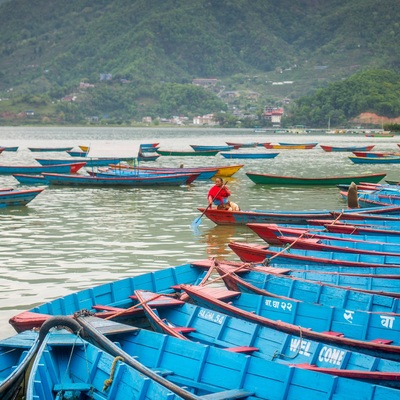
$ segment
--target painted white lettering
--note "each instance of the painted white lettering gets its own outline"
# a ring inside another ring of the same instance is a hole
[[[395,319],[395,317],[393,317],[385,315],[381,315],[380,318],[381,318],[381,322],[382,326],[386,327],[387,328],[391,329],[393,328],[393,324]]]

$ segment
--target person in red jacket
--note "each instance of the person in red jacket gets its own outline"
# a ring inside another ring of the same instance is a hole
[[[233,202],[228,200],[228,197],[232,194],[228,188],[221,178],[217,177],[215,181],[215,185],[209,190],[208,195],[208,203],[212,209],[212,204],[216,205],[217,209],[231,211],[238,211],[240,210],[237,204]]]

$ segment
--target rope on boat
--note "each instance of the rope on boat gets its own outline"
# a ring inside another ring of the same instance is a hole
[[[149,299],[143,301],[134,305],[134,306],[122,310],[105,318],[104,319],[104,320],[108,320],[125,314],[138,308],[142,305],[157,299],[158,298],[162,296],[166,296],[175,297],[175,294],[169,295],[171,294],[159,293]]]
[[[120,361],[124,362],[124,361],[123,357],[119,356],[118,356],[114,358],[111,368],[110,375],[110,377],[106,380],[104,382],[103,392],[104,390],[105,392],[112,383],[114,378],[115,370],[118,361]]]
[[[289,359],[295,359],[299,354],[301,349],[303,338],[302,330],[301,326],[298,326],[299,329],[299,333],[300,341],[295,354],[292,356],[288,356],[282,353],[279,353],[278,350],[275,351],[272,358],[272,361],[276,359],[274,358],[283,357]]]
[[[276,253],[272,256],[268,258],[265,258],[262,263],[265,267],[266,266],[270,265],[271,260],[280,255],[286,251],[289,252],[290,248],[299,240],[305,235],[308,233],[306,232],[304,232],[296,238],[293,242],[287,245],[280,251]]]
[[[247,263],[243,263],[243,264],[236,268],[232,271],[226,273],[210,281],[204,282],[203,286],[219,281],[227,276],[231,275],[245,268],[247,268],[251,267],[251,264]]]

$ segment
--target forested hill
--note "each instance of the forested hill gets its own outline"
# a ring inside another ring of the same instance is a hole
[[[398,69],[400,61],[400,24],[398,20],[400,5],[398,0],[267,0],[59,0],[9,0],[0,4],[0,95],[11,88],[17,93],[41,94],[46,93],[55,98],[81,82],[98,82],[100,74],[110,74],[115,79],[128,80],[138,87],[161,82],[190,83],[193,78],[214,77],[227,80],[240,74],[256,75],[281,70],[296,70],[300,79],[306,78],[314,68],[329,68],[321,78],[314,75],[292,96],[298,96],[323,83],[347,77],[360,70],[372,68]]]
[[[400,24],[398,20],[400,5],[399,0],[331,0],[154,0],[35,0],[13,0],[0,5],[0,54],[1,87],[30,82],[45,72],[50,84],[64,85],[78,79],[98,77],[101,72],[136,80],[161,79],[166,81],[187,82],[194,77],[223,77],[240,72],[259,71],[270,71],[278,67],[289,67],[306,63],[325,65],[352,63],[375,67],[398,68],[400,61]]]

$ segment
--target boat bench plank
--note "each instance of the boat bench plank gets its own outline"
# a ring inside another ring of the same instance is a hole
[[[223,350],[226,350],[231,352],[240,353],[249,353],[260,350],[258,349],[260,348],[249,346],[240,346],[236,347],[228,347]]]
[[[92,386],[92,385],[88,383],[78,382],[63,382],[65,383],[56,384],[52,387],[54,392],[65,391],[80,391],[82,392],[91,390]]]
[[[185,304],[185,302],[181,300],[166,296],[160,295],[158,297],[154,296],[154,300],[150,299],[146,300],[146,302],[149,306],[157,308],[162,307],[168,307],[181,305]],[[137,297],[134,295],[132,295],[128,297],[130,298],[137,301]]]
[[[100,313],[96,314],[97,316],[106,317],[113,314],[114,313],[122,313],[126,316],[143,313],[141,309],[133,309],[129,310],[125,308],[116,307],[112,306],[98,305],[93,305],[92,308],[93,309],[97,311],[101,311],[105,313]]]
[[[380,344],[389,345],[394,341],[392,340],[386,339],[382,339],[378,338],[370,341],[373,343],[377,343]]]
[[[196,330],[195,328],[189,327],[184,327],[177,326],[173,327],[169,327],[176,332],[184,334],[187,333],[195,332]]]
[[[205,400],[217,400],[236,399],[245,398],[254,394],[254,392],[250,392],[245,390],[239,389],[230,389],[232,390],[228,390],[220,392],[210,394],[202,396],[200,396],[200,399]]]
[[[340,332],[330,331],[326,331],[322,332],[323,334],[336,337],[344,337],[344,334]]]
[[[140,330],[140,328],[133,326],[113,321],[107,320],[102,319],[97,317],[91,316],[92,317],[87,317],[90,324],[96,328],[101,334],[105,335],[120,334],[120,333],[133,332]]]

